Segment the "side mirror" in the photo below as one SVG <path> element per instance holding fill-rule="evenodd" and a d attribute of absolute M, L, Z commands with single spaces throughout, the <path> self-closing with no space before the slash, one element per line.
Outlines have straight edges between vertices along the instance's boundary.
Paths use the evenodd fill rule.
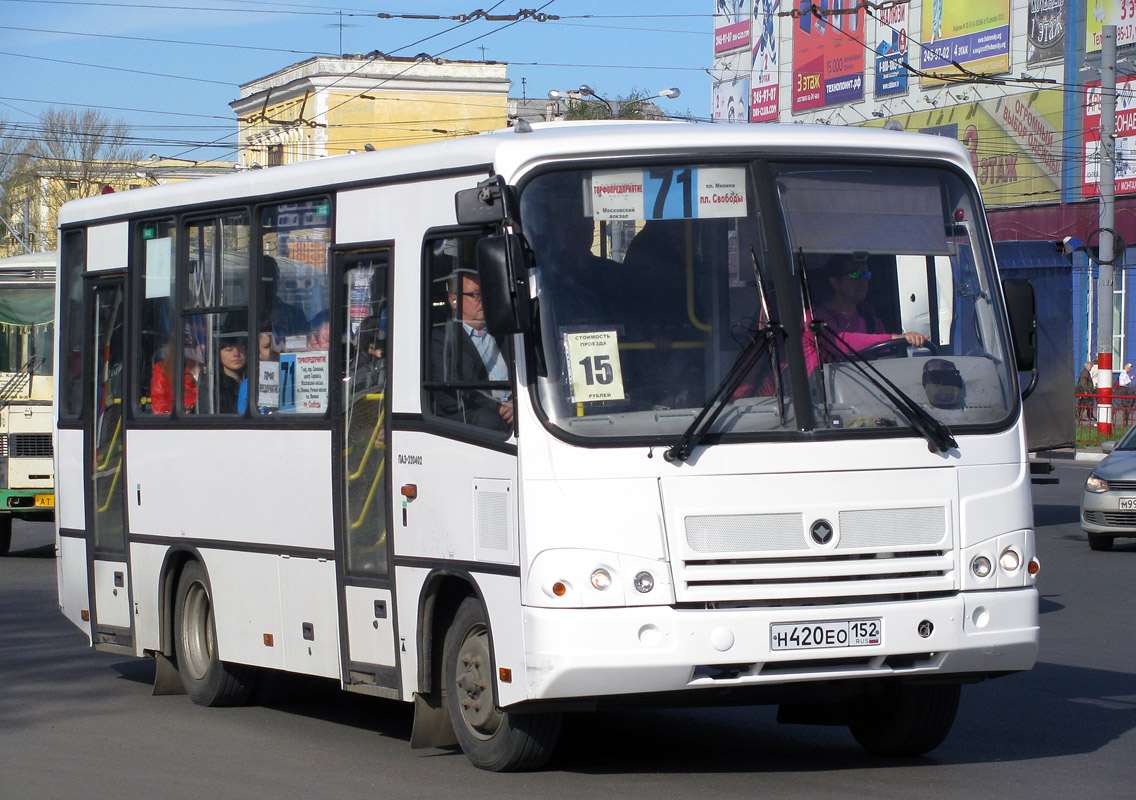
<path fill-rule="evenodd" d="M 1021 372 L 1033 371 L 1036 367 L 1037 335 L 1036 300 L 1032 283 L 1024 279 L 1007 278 L 1002 281 L 1002 287 L 1009 319 L 1010 330 L 1015 353 L 1017 370 Z"/>
<path fill-rule="evenodd" d="M 505 221 L 510 214 L 512 198 L 503 178 L 498 175 L 480 182 L 476 188 L 457 191 L 455 195 L 455 205 L 456 219 L 460 225 L 495 225 Z"/>
<path fill-rule="evenodd" d="M 1112 453 L 1115 450 L 1117 443 L 1116 441 L 1105 441 L 1101 443 L 1101 449 L 1103 453 L 1108 454 Z"/>
<path fill-rule="evenodd" d="M 476 253 L 482 302 L 487 328 L 494 336 L 509 335 L 527 330 L 530 324 L 531 307 L 527 277 L 525 252 L 522 240 L 512 233 L 484 237 L 478 241 Z"/>

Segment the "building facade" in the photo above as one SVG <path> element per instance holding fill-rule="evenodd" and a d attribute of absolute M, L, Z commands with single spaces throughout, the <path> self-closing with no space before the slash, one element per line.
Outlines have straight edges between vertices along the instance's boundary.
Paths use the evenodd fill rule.
<path fill-rule="evenodd" d="M 506 127 L 508 84 L 505 64 L 489 62 L 464 62 L 425 58 L 399 58 L 375 54 L 337 57 L 317 57 L 284 68 L 272 74 L 242 85 L 240 98 L 230 104 L 238 118 L 241 167 L 264 167 L 370 149 L 380 149 L 471 134 Z"/>

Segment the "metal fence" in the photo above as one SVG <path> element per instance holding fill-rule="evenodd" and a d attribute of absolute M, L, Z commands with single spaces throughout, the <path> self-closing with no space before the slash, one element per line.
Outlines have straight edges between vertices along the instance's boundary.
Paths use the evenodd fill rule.
<path fill-rule="evenodd" d="M 1110 434 L 1103 436 L 1099 433 L 1097 419 L 1097 393 L 1087 394 L 1077 393 L 1076 398 L 1076 445 L 1081 446 L 1099 446 L 1102 440 L 1118 441 L 1136 422 L 1136 395 L 1124 394 L 1113 394 L 1112 399 L 1111 413 L 1112 429 Z"/>

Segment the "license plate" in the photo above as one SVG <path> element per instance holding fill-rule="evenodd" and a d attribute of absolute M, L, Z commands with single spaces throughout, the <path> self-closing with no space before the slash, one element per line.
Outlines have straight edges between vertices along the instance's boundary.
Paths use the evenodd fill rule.
<path fill-rule="evenodd" d="M 842 620 L 801 623 L 773 623 L 770 628 L 771 649 L 776 651 L 869 646 L 882 646 L 882 626 L 880 617 L 868 619 Z"/>
<path fill-rule="evenodd" d="M 1118 499 L 1118 510 L 1136 510 L 1136 497 L 1123 497 Z"/>
<path fill-rule="evenodd" d="M 54 508 L 54 494 L 38 494 L 34 496 L 34 503 L 36 507 L 47 507 Z"/>

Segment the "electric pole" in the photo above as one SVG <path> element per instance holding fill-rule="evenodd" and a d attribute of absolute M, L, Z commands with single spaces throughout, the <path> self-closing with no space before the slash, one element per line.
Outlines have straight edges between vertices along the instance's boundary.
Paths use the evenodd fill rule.
<path fill-rule="evenodd" d="M 1098 331 L 1098 383 L 1097 428 L 1102 441 L 1112 434 L 1111 396 L 1112 380 L 1114 281 L 1113 261 L 1114 257 L 1115 151 L 1116 95 L 1116 25 L 1104 25 L 1102 29 L 1101 74 L 1100 155 L 1099 186 L 1099 216 Z"/>

